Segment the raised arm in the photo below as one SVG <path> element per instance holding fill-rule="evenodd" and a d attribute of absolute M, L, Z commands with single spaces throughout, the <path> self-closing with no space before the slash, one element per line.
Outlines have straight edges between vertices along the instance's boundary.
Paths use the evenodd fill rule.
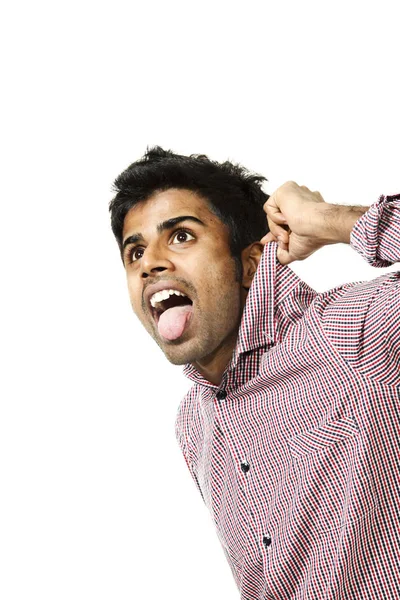
<path fill-rule="evenodd" d="M 378 267 L 386 267 L 400 260 L 400 195 L 390 196 L 382 196 L 373 206 L 358 206 L 338 205 L 326 203 L 318 192 L 312 192 L 304 186 L 300 186 L 293 182 L 287 182 L 273 193 L 264 206 L 271 232 L 262 239 L 263 242 L 277 241 L 279 246 L 277 257 L 282 264 L 288 264 L 296 260 L 303 260 L 324 245 L 338 243 L 348 243 L 372 265 Z"/>
<path fill-rule="evenodd" d="M 279 244 L 278 259 L 284 264 L 297 260 L 302 260 L 323 245 L 341 242 L 350 243 L 372 266 L 385 267 L 400 260 L 400 196 L 382 196 L 372 207 L 338 206 L 325 203 L 320 194 L 288 182 L 270 197 L 265 207 L 271 231 L 262 241 L 277 240 Z M 324 294 L 324 308 L 321 320 L 327 334 L 333 344 L 348 363 L 364 375 L 387 385 L 400 386 L 400 271 L 384 274 L 374 280 L 356 284 L 349 284 Z"/>
<path fill-rule="evenodd" d="M 319 192 L 312 192 L 304 186 L 300 186 L 293 182 L 287 182 L 274 192 L 264 206 L 270 231 L 261 241 L 264 242 L 277 241 L 279 246 L 277 254 L 278 260 L 283 264 L 288 264 L 296 260 L 303 260 L 324 245 L 338 243 L 349 243 L 352 230 L 357 220 L 367 211 L 368 207 L 329 204 L 325 202 Z"/>

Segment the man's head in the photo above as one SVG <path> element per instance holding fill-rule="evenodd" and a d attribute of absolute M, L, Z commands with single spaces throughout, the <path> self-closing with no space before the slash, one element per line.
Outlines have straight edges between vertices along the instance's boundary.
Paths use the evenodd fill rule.
<path fill-rule="evenodd" d="M 251 174 L 242 167 L 226 162 L 221 164 L 211 161 L 205 156 L 181 156 L 157 147 L 148 151 L 142 159 L 134 163 L 119 176 L 115 183 L 116 195 L 110 204 L 112 228 L 120 248 L 126 270 L 131 303 L 136 314 L 171 362 L 178 364 L 191 363 L 199 365 L 215 359 L 233 350 L 246 297 L 262 251 L 262 246 L 258 242 L 268 231 L 263 205 L 269 197 L 261 189 L 261 182 L 266 178 Z M 178 291 L 168 298 L 155 295 L 161 288 Z"/>

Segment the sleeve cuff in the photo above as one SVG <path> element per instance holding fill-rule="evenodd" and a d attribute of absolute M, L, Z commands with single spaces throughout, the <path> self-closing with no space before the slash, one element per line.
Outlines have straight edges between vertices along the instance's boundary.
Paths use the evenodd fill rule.
<path fill-rule="evenodd" d="M 350 235 L 350 245 L 371 265 L 377 267 L 385 267 L 389 266 L 393 263 L 378 257 L 378 252 L 380 244 L 381 228 L 380 224 L 382 219 L 382 216 L 387 206 L 392 200 L 400 197 L 400 196 L 394 196 L 392 197 L 381 195 L 377 201 L 356 221 Z"/>

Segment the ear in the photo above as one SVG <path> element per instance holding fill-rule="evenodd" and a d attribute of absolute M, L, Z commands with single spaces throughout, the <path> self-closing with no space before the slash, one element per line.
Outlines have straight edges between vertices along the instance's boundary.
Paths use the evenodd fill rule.
<path fill-rule="evenodd" d="M 241 254 L 241 257 L 243 269 L 242 286 L 247 289 L 249 289 L 255 274 L 264 249 L 264 245 L 259 242 L 255 242 L 250 245 L 243 250 Z"/>

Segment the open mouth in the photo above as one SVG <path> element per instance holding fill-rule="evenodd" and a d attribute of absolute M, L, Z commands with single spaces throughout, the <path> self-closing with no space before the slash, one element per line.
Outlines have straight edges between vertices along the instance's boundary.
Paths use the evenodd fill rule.
<path fill-rule="evenodd" d="M 178 339 L 186 329 L 193 311 L 193 302 L 188 296 L 179 291 L 170 289 L 171 290 L 163 290 L 154 294 L 150 299 L 150 303 L 153 316 L 157 325 L 159 333 L 162 337 L 170 341 Z"/>
<path fill-rule="evenodd" d="M 150 300 L 150 305 L 151 305 L 153 314 L 157 322 L 158 322 L 160 315 L 170 309 L 175 307 L 192 305 L 193 304 L 190 298 L 182 293 L 175 290 L 164 290 L 155 294 L 154 294 Z"/>

